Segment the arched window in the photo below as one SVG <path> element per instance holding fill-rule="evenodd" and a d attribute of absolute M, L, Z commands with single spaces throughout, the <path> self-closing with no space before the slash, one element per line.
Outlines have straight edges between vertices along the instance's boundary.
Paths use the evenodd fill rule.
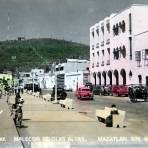
<path fill-rule="evenodd" d="M 119 27 L 117 22 L 116 27 L 115 31 L 116 29 L 115 34 L 118 35 L 119 31 Z"/>
<path fill-rule="evenodd" d="M 122 49 L 122 55 L 124 59 L 126 56 L 126 49 L 124 45 Z"/>
<path fill-rule="evenodd" d="M 113 25 L 113 33 L 115 36 L 115 29 L 116 29 L 115 25 Z"/>
<path fill-rule="evenodd" d="M 125 30 L 125 21 L 123 19 L 122 24 L 122 31 L 124 34 Z"/>
<path fill-rule="evenodd" d="M 140 75 L 138 75 L 139 83 L 140 85 L 142 82 L 142 76 Z"/>

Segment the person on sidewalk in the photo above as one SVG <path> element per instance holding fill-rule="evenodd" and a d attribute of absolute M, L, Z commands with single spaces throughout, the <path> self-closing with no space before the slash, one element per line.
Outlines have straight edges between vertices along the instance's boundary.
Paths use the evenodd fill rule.
<path fill-rule="evenodd" d="M 14 121 L 14 122 L 16 126 L 16 111 L 17 105 L 15 104 L 13 104 L 11 110 L 11 115 Z"/>
<path fill-rule="evenodd" d="M 15 100 L 15 104 L 18 104 L 19 102 L 20 97 L 21 98 L 19 91 L 17 94 L 16 92 Z"/>
<path fill-rule="evenodd" d="M 111 107 L 112 108 L 110 114 L 106 119 L 105 122 L 107 127 L 112 127 L 113 125 L 113 115 L 116 115 L 114 114 L 118 115 L 119 114 L 118 109 L 117 109 L 115 104 L 112 104 Z"/>

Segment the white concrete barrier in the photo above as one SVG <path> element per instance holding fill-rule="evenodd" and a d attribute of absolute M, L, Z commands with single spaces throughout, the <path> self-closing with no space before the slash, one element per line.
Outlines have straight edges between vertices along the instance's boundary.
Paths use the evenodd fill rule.
<path fill-rule="evenodd" d="M 120 114 L 114 114 L 112 115 L 113 119 L 113 127 L 123 127 L 123 123 L 125 119 L 125 117 L 126 111 L 118 110 L 118 113 Z M 106 108 L 102 110 L 98 109 L 100 110 L 96 110 L 96 117 L 100 120 L 102 120 L 102 118 L 105 122 L 106 119 L 111 113 L 112 108 L 108 107 L 104 107 Z"/>
<path fill-rule="evenodd" d="M 61 106 L 69 109 L 73 109 L 73 99 L 67 98 L 64 100 L 60 100 L 59 103 Z"/>

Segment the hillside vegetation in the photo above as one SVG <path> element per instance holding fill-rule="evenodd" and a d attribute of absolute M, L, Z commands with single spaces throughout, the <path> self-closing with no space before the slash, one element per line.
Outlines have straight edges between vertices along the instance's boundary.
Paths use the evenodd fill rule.
<path fill-rule="evenodd" d="M 51 39 L 29 39 L 31 40 L 26 40 L 20 41 L 16 40 L 12 41 L 1 41 L 0 44 L 0 69 L 13 69 L 17 67 L 18 69 L 22 70 L 39 67 L 37 68 L 42 68 L 49 64 L 53 62 L 58 61 L 62 62 L 63 61 L 67 58 L 73 58 L 88 59 L 89 55 L 89 46 L 81 44 L 63 40 Z"/>

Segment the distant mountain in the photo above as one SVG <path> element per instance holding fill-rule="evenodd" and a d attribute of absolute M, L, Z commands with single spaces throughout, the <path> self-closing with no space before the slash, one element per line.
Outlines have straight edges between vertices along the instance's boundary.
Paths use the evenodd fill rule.
<path fill-rule="evenodd" d="M 66 58 L 72 58 L 89 59 L 89 46 L 83 44 L 71 42 L 69 41 L 61 40 L 46 38 L 42 38 L 40 39 L 18 40 L 8 41 L 0 41 L 0 70 L 3 69 L 13 69 L 17 67 L 18 69 L 23 70 L 38 67 L 38 68 L 42 68 L 51 63 L 57 61 L 63 62 Z"/>

